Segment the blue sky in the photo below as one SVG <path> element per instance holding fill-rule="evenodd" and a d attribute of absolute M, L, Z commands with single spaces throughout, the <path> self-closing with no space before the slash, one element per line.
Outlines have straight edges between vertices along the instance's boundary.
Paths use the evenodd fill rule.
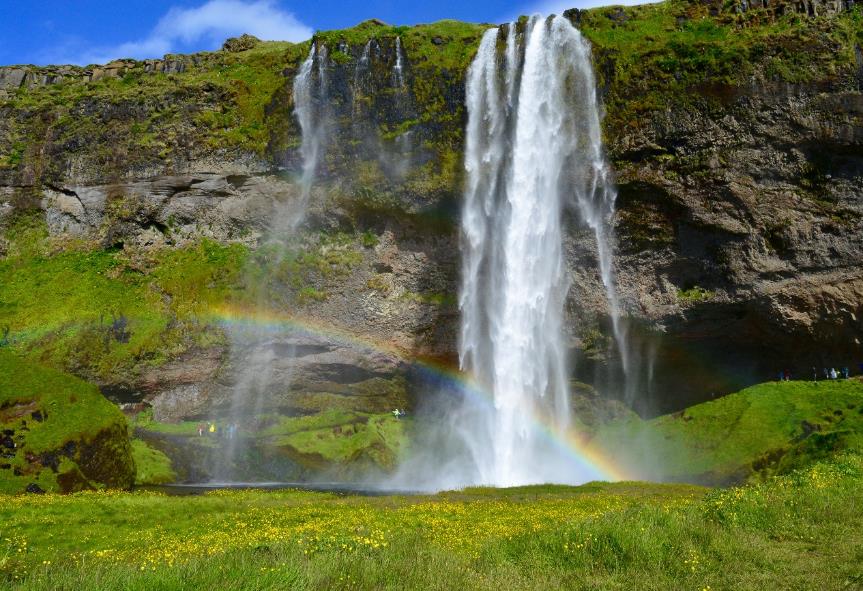
<path fill-rule="evenodd" d="M 586 7 L 610 2 L 598 0 L 440 0 L 435 2 L 403 0 L 42 0 L 0 0 L 0 64 L 102 63 L 120 57 L 144 58 L 159 57 L 168 52 L 186 52 L 217 49 L 225 38 L 246 32 L 268 39 L 299 41 L 308 39 L 315 30 L 343 28 L 374 17 L 392 24 L 414 24 L 448 18 L 477 22 L 504 22 L 519 14 L 560 12 L 567 7 Z"/>

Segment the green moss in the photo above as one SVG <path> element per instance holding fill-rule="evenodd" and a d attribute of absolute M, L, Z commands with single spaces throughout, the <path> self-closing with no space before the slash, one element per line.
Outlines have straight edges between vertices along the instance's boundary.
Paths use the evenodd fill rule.
<path fill-rule="evenodd" d="M 15 168 L 20 164 L 24 156 L 25 144 L 19 141 L 9 146 L 9 152 L 5 154 L 0 153 L 0 169 L 5 168 Z"/>
<path fill-rule="evenodd" d="M 153 419 L 153 413 L 151 408 L 137 414 L 131 422 L 131 426 L 136 430 L 140 429 L 146 431 L 163 434 L 174 435 L 193 436 L 197 436 L 197 429 L 200 421 L 184 421 L 173 423 L 158 422 Z"/>
<path fill-rule="evenodd" d="M 712 292 L 698 286 L 687 289 L 678 289 L 677 294 L 678 299 L 686 303 L 690 304 L 707 301 L 713 298 L 715 294 Z"/>
<path fill-rule="evenodd" d="M 430 292 L 416 292 L 406 291 L 401 294 L 400 298 L 404 300 L 414 302 L 436 306 L 454 306 L 458 303 L 456 295 L 452 293 Z"/>
<path fill-rule="evenodd" d="M 392 469 L 407 443 L 405 430 L 408 421 L 397 419 L 390 414 L 378 415 L 338 410 L 330 410 L 313 416 L 292 418 L 282 417 L 278 423 L 262 433 L 268 445 L 283 449 L 293 457 L 309 467 L 320 469 L 330 465 L 345 465 L 367 460 L 384 469 Z"/>
<path fill-rule="evenodd" d="M 325 291 L 319 290 L 313 287 L 307 286 L 300 289 L 297 299 L 301 305 L 307 304 L 313 302 L 321 302 L 327 299 L 327 294 Z"/>
<path fill-rule="evenodd" d="M 136 467 L 135 485 L 154 485 L 170 483 L 176 481 L 177 477 L 172 467 L 170 458 L 163 453 L 147 445 L 147 443 L 139 439 L 134 439 L 131 443 L 132 453 Z"/>
<path fill-rule="evenodd" d="M 126 422 L 121 412 L 94 387 L 72 376 L 22 360 L 7 349 L 0 347 L 0 431 L 10 430 L 16 445 L 13 451 L 3 450 L 14 457 L 0 458 L 0 465 L 10 464 L 10 468 L 0 468 L 0 492 L 21 492 L 30 482 L 36 482 L 45 490 L 73 490 L 82 486 L 129 486 L 132 482 L 134 466 L 126 433 Z M 62 476 L 78 473 L 73 481 Z"/>
<path fill-rule="evenodd" d="M 373 248 L 378 245 L 379 241 L 379 237 L 375 233 L 370 230 L 365 230 L 361 235 L 361 242 L 364 247 L 369 248 Z"/>

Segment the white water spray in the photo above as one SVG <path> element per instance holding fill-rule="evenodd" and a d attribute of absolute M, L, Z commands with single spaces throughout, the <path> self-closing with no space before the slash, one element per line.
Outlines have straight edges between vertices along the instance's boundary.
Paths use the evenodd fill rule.
<path fill-rule="evenodd" d="M 511 23 L 503 59 L 504 76 L 499 76 L 498 29 L 487 30 L 467 77 L 468 122 L 465 155 L 467 178 L 463 216 L 463 283 L 459 301 L 461 311 L 460 364 L 493 399 L 493 405 L 464 407 L 455 421 L 469 459 L 459 470 L 462 482 L 506 486 L 545 482 L 579 483 L 596 476 L 553 442 L 568 433 L 570 421 L 567 356 L 563 333 L 563 308 L 568 286 L 563 254 L 562 216 L 565 207 L 573 207 L 583 222 L 593 230 L 597 243 L 599 266 L 619 344 L 624 340 L 612 270 L 611 218 L 616 197 L 603 154 L 600 123 L 589 44 L 564 17 L 530 20 L 521 46 Z M 552 437 L 537 425 L 551 429 Z"/>
<path fill-rule="evenodd" d="M 289 330 L 278 334 L 264 329 L 252 328 L 244 330 L 233 329 L 229 331 L 232 346 L 233 364 L 239 367 L 231 396 L 229 413 L 221 426 L 222 432 L 228 431 L 227 435 L 220 438 L 220 451 L 213 454 L 213 465 L 210 470 L 212 480 L 220 482 L 235 481 L 239 478 L 248 479 L 254 471 L 247 461 L 267 398 L 272 395 L 273 384 L 278 381 L 281 388 L 287 390 L 290 385 L 291 372 L 282 372 L 277 381 L 273 370 L 280 358 L 292 359 L 295 351 Z M 308 55 L 300 67 L 293 84 L 294 113 L 300 125 L 302 134 L 300 152 L 302 163 L 299 198 L 278 207 L 273 216 L 273 225 L 268 240 L 281 243 L 292 238 L 305 218 L 318 165 L 325 145 L 327 80 L 326 76 L 327 48 L 313 43 Z"/>

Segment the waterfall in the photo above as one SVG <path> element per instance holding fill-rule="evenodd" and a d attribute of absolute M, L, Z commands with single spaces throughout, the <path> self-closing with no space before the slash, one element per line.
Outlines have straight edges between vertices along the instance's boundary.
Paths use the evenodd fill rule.
<path fill-rule="evenodd" d="M 463 281 L 460 296 L 460 365 L 492 399 L 488 405 L 469 403 L 455 419 L 470 461 L 461 478 L 468 482 L 506 486 L 543 482 L 581 482 L 596 475 L 555 444 L 570 428 L 569 372 L 564 335 L 564 301 L 569 287 L 564 259 L 562 219 L 566 207 L 574 210 L 596 238 L 599 269 L 619 344 L 624 338 L 612 268 L 612 241 L 610 223 L 616 197 L 602 149 L 600 119 L 589 44 L 565 18 L 535 18 L 528 22 L 521 44 L 513 23 L 509 25 L 502 65 L 498 51 L 499 29 L 486 31 L 467 77 L 466 183 L 462 221 Z"/>
<path fill-rule="evenodd" d="M 403 54 L 400 37 L 396 37 L 395 46 L 396 61 L 393 70 L 393 83 L 396 88 L 402 88 L 404 85 L 403 62 Z"/>
<path fill-rule="evenodd" d="M 325 136 L 324 121 L 324 107 L 327 87 L 326 66 L 328 54 L 326 46 L 313 43 L 309 53 L 296 76 L 293 83 L 294 113 L 300 125 L 302 134 L 300 153 L 302 160 L 302 174 L 300 182 L 300 202 L 291 214 L 288 226 L 290 230 L 294 230 L 301 223 L 308 205 L 315 176 L 323 148 Z"/>
<path fill-rule="evenodd" d="M 230 436 L 220 438 L 219 449 L 212 453 L 211 479 L 220 482 L 255 479 L 258 466 L 248 460 L 254 455 L 255 437 L 259 428 L 259 419 L 276 384 L 283 390 L 288 390 L 292 377 L 293 359 L 295 352 L 295 339 L 290 330 L 274 330 L 262 327 L 229 327 L 227 332 L 231 342 L 231 365 L 236 368 L 236 382 L 232 388 L 229 411 L 221 425 L 221 429 L 229 429 Z M 294 112 L 302 132 L 300 150 L 302 169 L 299 184 L 300 198 L 277 206 L 267 240 L 272 243 L 283 244 L 291 240 L 305 218 L 318 165 L 324 149 L 326 129 L 327 62 L 328 54 L 325 45 L 318 46 L 313 42 L 308 55 L 300 67 L 293 84 Z M 277 248 L 272 254 L 274 264 L 284 252 Z M 263 309 L 271 303 L 263 300 L 258 303 Z"/>

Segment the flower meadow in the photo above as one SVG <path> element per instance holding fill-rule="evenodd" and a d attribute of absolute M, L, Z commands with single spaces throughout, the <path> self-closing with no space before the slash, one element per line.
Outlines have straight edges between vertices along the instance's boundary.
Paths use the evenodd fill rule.
<path fill-rule="evenodd" d="M 592 483 L 581 487 L 543 486 L 512 489 L 470 489 L 429 496 L 368 497 L 299 491 L 218 491 L 198 496 L 169 496 L 156 492 L 86 492 L 65 496 L 53 495 L 6 497 L 0 510 L 0 586 L 22 589 L 190 589 L 211 586 L 228 589 L 529 588 L 711 589 L 736 588 L 859 588 L 863 583 L 863 520 L 859 514 L 863 501 L 863 462 L 857 455 L 843 457 L 753 485 L 711 490 L 693 486 L 640 483 Z"/>

